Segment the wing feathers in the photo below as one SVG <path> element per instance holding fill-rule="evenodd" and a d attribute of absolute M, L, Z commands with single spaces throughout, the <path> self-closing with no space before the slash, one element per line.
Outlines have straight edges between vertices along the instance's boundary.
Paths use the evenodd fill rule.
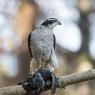
<path fill-rule="evenodd" d="M 31 47 L 31 33 L 29 33 L 28 40 L 28 46 L 31 57 L 33 57 L 32 54 L 31 49 L 30 45 Z"/>
<path fill-rule="evenodd" d="M 53 41 L 54 50 L 56 46 L 56 39 L 54 34 L 53 33 L 54 43 Z"/>

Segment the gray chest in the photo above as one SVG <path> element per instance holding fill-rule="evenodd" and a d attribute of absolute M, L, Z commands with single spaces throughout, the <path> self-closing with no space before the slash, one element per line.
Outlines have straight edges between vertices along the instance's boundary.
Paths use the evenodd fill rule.
<path fill-rule="evenodd" d="M 48 50 L 48 51 L 52 49 L 53 47 L 53 32 L 49 30 L 45 30 L 37 29 L 33 32 L 32 31 L 31 38 L 31 49 L 42 50 Z"/>

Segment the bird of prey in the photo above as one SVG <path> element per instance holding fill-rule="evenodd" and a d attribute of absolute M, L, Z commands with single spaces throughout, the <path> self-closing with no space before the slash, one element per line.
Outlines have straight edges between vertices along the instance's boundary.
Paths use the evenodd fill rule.
<path fill-rule="evenodd" d="M 32 59 L 30 63 L 30 73 L 32 74 L 36 72 L 39 68 L 48 68 L 51 72 L 55 70 L 55 68 L 59 67 L 58 66 L 58 63 L 55 52 L 56 39 L 54 34 L 53 31 L 54 27 L 58 25 L 61 25 L 61 23 L 58 19 L 54 18 L 50 18 L 41 23 L 41 25 L 35 29 L 33 30 L 35 31 L 30 32 L 28 38 L 28 45 L 29 49 Z"/>

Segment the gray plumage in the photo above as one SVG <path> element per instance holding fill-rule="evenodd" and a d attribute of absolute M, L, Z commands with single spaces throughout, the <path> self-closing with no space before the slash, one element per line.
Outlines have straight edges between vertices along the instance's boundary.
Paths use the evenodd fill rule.
<path fill-rule="evenodd" d="M 47 20 L 42 23 L 40 27 L 37 28 L 29 34 L 28 41 L 29 50 L 31 55 L 32 59 L 30 63 L 30 72 L 32 73 L 39 69 L 40 68 L 48 68 L 52 71 L 59 66 L 58 65 L 58 64 L 55 52 L 54 48 L 55 50 L 55 44 L 56 42 L 55 37 L 53 33 L 53 29 L 56 25 L 61 24 L 58 20 L 54 18 L 51 18 Z"/>

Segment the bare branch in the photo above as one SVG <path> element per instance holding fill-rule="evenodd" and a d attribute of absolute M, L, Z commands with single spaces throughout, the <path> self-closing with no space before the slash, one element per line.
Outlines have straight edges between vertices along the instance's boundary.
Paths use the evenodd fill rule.
<path fill-rule="evenodd" d="M 70 75 L 62 76 L 61 79 L 60 77 L 58 81 L 58 85 L 59 89 L 61 86 L 63 88 L 69 85 L 79 83 L 81 82 L 90 80 L 95 79 L 95 70 L 93 69 L 85 72 L 72 74 Z M 12 86 L 1 88 L 0 89 L 0 95 L 26 95 L 26 91 L 23 89 L 21 85 L 19 86 Z"/>
<path fill-rule="evenodd" d="M 23 89 L 21 85 L 17 86 L 11 86 L 0 88 L 0 95 L 26 95 L 26 91 Z"/>
<path fill-rule="evenodd" d="M 95 79 L 95 69 L 91 69 L 93 70 L 89 70 L 85 72 L 77 73 L 64 76 L 63 76 L 59 79 L 59 83 L 58 87 L 62 86 L 60 87 L 64 88 L 64 86 L 67 86 L 73 84 L 79 83 L 85 81 L 91 80 Z"/>

